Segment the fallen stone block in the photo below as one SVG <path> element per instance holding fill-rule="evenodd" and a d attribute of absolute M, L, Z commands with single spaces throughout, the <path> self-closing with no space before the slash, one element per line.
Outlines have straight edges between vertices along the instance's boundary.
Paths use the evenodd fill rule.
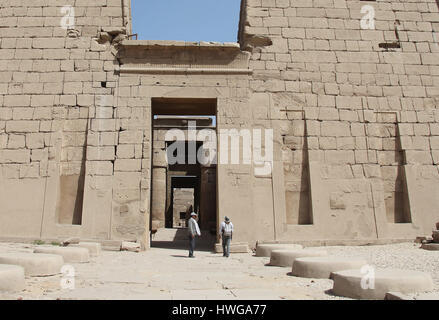
<path fill-rule="evenodd" d="M 270 257 L 273 250 L 286 249 L 294 250 L 298 250 L 303 249 L 303 245 L 293 244 L 258 244 L 256 248 L 256 256 L 259 257 Z"/>
<path fill-rule="evenodd" d="M 423 244 L 422 244 L 421 248 L 425 250 L 434 251 L 439 251 L 439 243 L 425 243 Z"/>
<path fill-rule="evenodd" d="M 251 252 L 247 243 L 232 243 L 230 247 L 230 252 L 233 253 L 249 253 Z M 215 252 L 218 253 L 223 253 L 222 243 L 218 243 L 216 244 L 215 245 Z"/>
<path fill-rule="evenodd" d="M 61 242 L 61 245 L 64 246 L 68 246 L 72 244 L 79 244 L 80 240 L 79 238 L 69 238 Z"/>
<path fill-rule="evenodd" d="M 335 295 L 347 297 L 355 299 L 364 299 L 383 300 L 388 292 L 398 292 L 405 294 L 430 291 L 434 289 L 433 281 L 430 275 L 426 273 L 417 271 L 394 269 L 375 269 L 371 277 L 366 279 L 365 273 L 362 273 L 360 269 L 356 268 L 351 270 L 345 270 L 331 273 L 331 277 L 334 281 L 333 292 Z"/>
<path fill-rule="evenodd" d="M 360 270 L 363 266 L 367 265 L 367 261 L 365 259 L 357 258 L 351 258 L 328 256 L 326 257 L 311 257 L 299 258 L 294 261 L 292 268 L 292 275 L 299 277 L 310 278 L 317 278 L 326 279 L 330 278 L 331 273 L 339 271 L 352 269 L 356 269 Z"/>
<path fill-rule="evenodd" d="M 298 258 L 309 257 L 321 257 L 329 255 L 325 250 L 305 249 L 294 250 L 286 249 L 281 249 L 279 250 L 273 250 L 271 253 L 270 261 L 269 265 L 275 266 L 286 267 L 292 267 L 294 260 Z"/>
<path fill-rule="evenodd" d="M 102 247 L 100 243 L 92 242 L 81 242 L 78 244 L 76 244 L 71 247 L 79 247 L 88 249 L 91 257 L 96 257 L 100 255 L 102 250 Z"/>
<path fill-rule="evenodd" d="M 427 237 L 425 236 L 419 236 L 418 238 L 417 236 L 414 242 L 420 244 L 427 240 Z"/>
<path fill-rule="evenodd" d="M 5 264 L 18 265 L 24 268 L 25 274 L 27 276 L 50 276 L 54 275 L 59 274 L 64 263 L 63 257 L 59 255 L 47 254 L 23 253 L 0 253 L 0 264 Z"/>
<path fill-rule="evenodd" d="M 141 246 L 139 243 L 129 242 L 124 242 L 126 241 L 122 242 L 120 249 L 122 251 L 139 252 L 141 251 Z"/>
<path fill-rule="evenodd" d="M 55 247 L 57 246 L 46 247 L 42 246 L 35 249 L 33 253 L 40 254 L 51 254 L 58 255 L 62 256 L 66 263 L 85 263 L 89 262 L 90 258 L 88 249 L 84 248 L 76 247 Z"/>
<path fill-rule="evenodd" d="M 22 291 L 25 287 L 25 272 L 23 267 L 16 265 L 12 265 L 0 264 L 0 292 L 17 292 Z"/>
<path fill-rule="evenodd" d="M 424 241 L 423 239 L 421 243 L 424 244 L 434 243 L 432 238 L 428 237 L 427 236 L 425 240 Z"/>

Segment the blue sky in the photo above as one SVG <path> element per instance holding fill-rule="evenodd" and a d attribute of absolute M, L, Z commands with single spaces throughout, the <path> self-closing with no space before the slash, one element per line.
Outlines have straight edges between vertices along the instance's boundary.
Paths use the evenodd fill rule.
<path fill-rule="evenodd" d="M 236 42 L 238 29 L 240 5 L 241 0 L 132 0 L 133 28 L 133 33 L 138 33 L 140 40 L 168 40 L 201 41 Z"/>

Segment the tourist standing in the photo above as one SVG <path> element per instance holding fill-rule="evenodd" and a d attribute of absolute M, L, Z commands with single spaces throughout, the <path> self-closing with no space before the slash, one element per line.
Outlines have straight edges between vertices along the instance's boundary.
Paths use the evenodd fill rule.
<path fill-rule="evenodd" d="M 191 258 L 195 258 L 194 253 L 196 241 L 196 236 L 201 236 L 201 233 L 196 219 L 198 215 L 194 212 L 192 212 L 188 224 L 188 228 L 189 248 L 189 257 Z"/>
<path fill-rule="evenodd" d="M 230 247 L 233 235 L 233 224 L 230 220 L 230 218 L 226 216 L 221 224 L 220 231 L 220 237 L 222 238 L 223 256 L 225 257 L 229 257 L 230 255 Z"/>

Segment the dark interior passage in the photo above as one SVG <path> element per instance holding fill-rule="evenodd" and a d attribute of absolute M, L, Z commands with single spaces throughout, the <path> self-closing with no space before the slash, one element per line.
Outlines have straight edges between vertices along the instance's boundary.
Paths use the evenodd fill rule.
<path fill-rule="evenodd" d="M 198 223 L 202 232 L 199 246 L 205 246 L 212 249 L 216 239 L 217 217 L 216 190 L 216 164 L 201 164 L 197 156 L 199 151 L 203 146 L 203 141 L 197 135 L 200 130 L 205 129 L 216 130 L 216 99 L 163 99 L 153 99 L 152 111 L 153 131 L 152 160 L 151 204 L 151 222 L 152 246 L 166 246 L 187 248 L 187 223 L 191 212 L 196 212 L 198 216 Z M 168 137 L 169 130 L 179 130 L 183 138 Z M 195 131 L 195 135 L 189 135 L 193 133 L 192 127 Z M 175 160 L 179 154 L 178 161 Z"/>

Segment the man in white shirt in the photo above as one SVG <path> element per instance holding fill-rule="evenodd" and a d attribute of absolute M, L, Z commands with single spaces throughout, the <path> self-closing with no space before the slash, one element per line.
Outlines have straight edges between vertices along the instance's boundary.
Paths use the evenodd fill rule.
<path fill-rule="evenodd" d="M 197 221 L 196 222 L 197 215 L 195 212 L 191 212 L 191 217 L 188 222 L 188 228 L 189 248 L 189 257 L 191 258 L 195 258 L 194 254 L 195 246 L 195 242 L 196 236 L 201 236 L 201 234 Z"/>
<path fill-rule="evenodd" d="M 233 225 L 228 217 L 226 216 L 221 224 L 220 229 L 220 238 L 222 238 L 223 254 L 224 257 L 229 257 L 230 255 L 230 246 L 233 235 Z"/>

